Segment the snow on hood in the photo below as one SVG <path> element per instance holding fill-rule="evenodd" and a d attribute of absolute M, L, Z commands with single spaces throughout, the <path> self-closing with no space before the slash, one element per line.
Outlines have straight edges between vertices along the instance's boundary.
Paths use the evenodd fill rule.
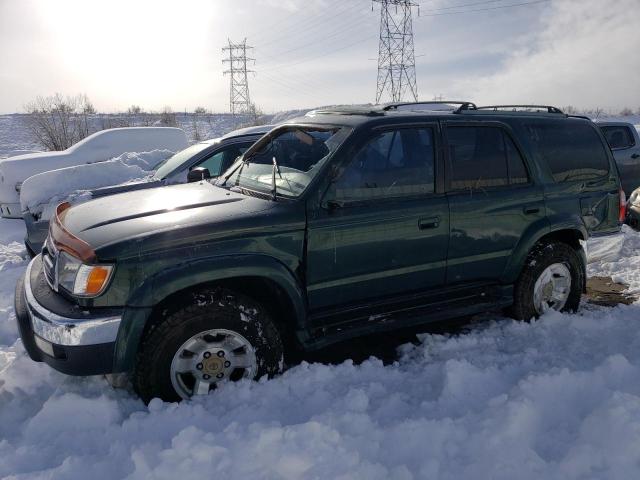
<path fill-rule="evenodd" d="M 632 479 L 640 477 L 640 304 L 610 308 L 584 305 L 578 314 L 549 313 L 537 322 L 516 322 L 491 313 L 458 334 L 422 335 L 419 344 L 401 346 L 397 362 L 387 365 L 373 358 L 357 366 L 351 361 L 333 365 L 303 363 L 270 381 L 232 383 L 204 398 L 173 405 L 154 400 L 147 407 L 126 390 L 114 390 L 100 377 L 68 377 L 28 358 L 18 338 L 12 306 L 13 283 L 25 269 L 22 222 L 0 219 L 0 459 L 0 477 L 91 479 L 204 478 L 299 479 L 482 479 L 511 480 Z M 631 278 L 640 264 L 640 233 L 624 228 L 619 253 L 589 266 L 591 272 L 615 268 L 622 277 Z"/>
<path fill-rule="evenodd" d="M 148 152 L 129 152 L 107 161 L 98 163 L 81 165 L 54 170 L 38 174 L 28 178 L 22 185 L 20 195 L 21 211 L 29 210 L 33 214 L 42 214 L 42 219 L 50 219 L 58 204 L 65 201 L 72 203 L 89 200 L 91 196 L 89 191 L 97 188 L 128 183 L 135 181 L 145 181 L 149 180 L 155 165 L 174 154 L 171 150 L 155 150 Z"/>

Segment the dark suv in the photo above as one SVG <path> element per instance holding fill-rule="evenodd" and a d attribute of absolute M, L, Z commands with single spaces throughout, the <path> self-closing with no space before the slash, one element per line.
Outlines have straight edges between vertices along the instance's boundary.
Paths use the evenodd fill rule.
<path fill-rule="evenodd" d="M 506 307 L 516 319 L 530 320 L 549 309 L 575 311 L 585 287 L 585 255 L 580 243 L 590 235 L 617 232 L 624 211 L 617 169 L 603 135 L 590 120 L 568 116 L 553 107 L 512 111 L 463 103 L 449 111 L 418 111 L 418 105 L 393 104 L 381 107 L 316 111 L 274 129 L 253 146 L 219 179 L 109 196 L 75 206 L 60 205 L 41 254 L 30 263 L 16 290 L 16 311 L 23 344 L 31 357 L 65 373 L 81 375 L 129 372 L 137 392 L 146 400 L 156 396 L 171 401 L 207 393 L 221 382 L 275 375 L 283 370 L 289 352 L 319 348 L 347 338 Z"/>

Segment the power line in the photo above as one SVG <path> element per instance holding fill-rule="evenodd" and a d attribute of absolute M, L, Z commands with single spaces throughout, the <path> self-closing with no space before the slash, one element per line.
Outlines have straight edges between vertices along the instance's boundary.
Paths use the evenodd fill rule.
<path fill-rule="evenodd" d="M 483 1 L 477 2 L 464 4 L 460 4 L 451 6 L 441 7 L 424 10 L 421 10 L 421 12 L 425 11 L 428 12 L 432 12 L 444 10 L 448 10 L 466 7 L 492 3 L 498 3 L 506 0 L 485 0 Z"/>
<path fill-rule="evenodd" d="M 447 12 L 428 14 L 419 16 L 423 17 L 430 17 L 448 15 L 454 15 L 463 14 L 496 10 L 537 4 L 549 2 L 552 0 L 534 0 L 536 1 L 531 1 L 514 4 L 504 5 L 500 6 L 483 8 L 477 9 L 466 10 L 457 12 Z"/>
<path fill-rule="evenodd" d="M 279 30 L 275 36 L 265 42 L 261 42 L 262 47 L 278 42 L 285 41 L 290 44 L 292 40 L 297 34 L 301 34 L 305 37 L 308 37 L 309 32 L 317 28 L 324 29 L 328 23 L 337 18 L 342 18 L 350 12 L 355 11 L 361 7 L 356 4 L 343 4 L 338 7 L 333 9 L 327 9 L 320 15 L 304 18 L 290 27 Z"/>

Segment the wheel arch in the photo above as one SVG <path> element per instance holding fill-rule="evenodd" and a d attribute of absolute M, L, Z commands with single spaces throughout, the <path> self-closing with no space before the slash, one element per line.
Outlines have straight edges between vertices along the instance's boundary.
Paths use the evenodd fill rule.
<path fill-rule="evenodd" d="M 142 338 L 160 319 L 185 305 L 191 292 L 208 288 L 224 287 L 252 297 L 267 308 L 281 335 L 286 347 L 298 347 L 298 333 L 304 328 L 306 317 L 306 296 L 295 274 L 277 259 L 263 255 L 239 255 L 200 260 L 185 263 L 161 272 L 148 278 L 131 296 L 124 313 L 116 342 L 114 361 L 114 372 L 122 372 L 131 370 Z"/>
<path fill-rule="evenodd" d="M 588 233 L 586 229 L 583 225 L 572 225 L 570 226 L 559 226 L 553 229 L 539 230 L 532 234 L 524 235 L 512 254 L 510 261 L 505 271 L 504 279 L 506 283 L 514 283 L 520 275 L 525 265 L 525 261 L 534 247 L 541 243 L 559 242 L 567 244 L 579 252 L 583 260 L 584 274 L 586 279 L 586 256 L 579 242 L 584 241 L 588 238 Z"/>

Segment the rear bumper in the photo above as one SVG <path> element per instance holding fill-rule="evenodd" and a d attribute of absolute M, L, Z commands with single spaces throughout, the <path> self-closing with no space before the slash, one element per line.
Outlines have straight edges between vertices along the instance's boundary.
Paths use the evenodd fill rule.
<path fill-rule="evenodd" d="M 0 203 L 0 216 L 4 218 L 22 218 L 21 208 L 20 203 Z"/>
<path fill-rule="evenodd" d="M 17 284 L 15 295 L 15 309 L 20 335 L 27 352 L 33 360 L 46 363 L 62 373 L 73 375 L 91 375 L 109 373 L 113 371 L 114 346 L 121 319 L 121 315 L 114 315 L 112 311 L 107 314 L 96 314 L 90 311 L 78 311 L 72 316 L 63 311 L 57 313 L 43 306 L 36 298 L 37 287 L 34 291 L 33 279 L 42 276 L 40 255 L 31 261 L 24 276 Z M 64 301 L 58 302 L 64 306 Z M 51 291 L 52 295 L 59 295 Z"/>

